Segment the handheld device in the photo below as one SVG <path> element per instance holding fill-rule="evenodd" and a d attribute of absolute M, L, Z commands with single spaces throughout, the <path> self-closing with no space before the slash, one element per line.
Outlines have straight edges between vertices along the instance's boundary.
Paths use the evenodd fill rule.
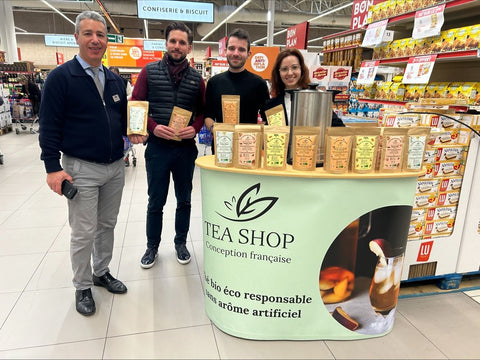
<path fill-rule="evenodd" d="M 62 183 L 62 194 L 69 199 L 73 199 L 77 193 L 78 191 L 78 189 L 74 186 L 67 180 L 65 179 Z"/>

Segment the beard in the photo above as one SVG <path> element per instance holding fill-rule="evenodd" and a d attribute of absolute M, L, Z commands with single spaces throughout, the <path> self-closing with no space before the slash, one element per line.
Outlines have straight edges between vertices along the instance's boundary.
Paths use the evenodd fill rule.
<path fill-rule="evenodd" d="M 178 59 L 176 58 L 171 54 L 167 52 L 169 58 L 172 62 L 177 64 L 182 62 L 186 59 L 186 55 L 181 55 Z M 176 53 L 174 54 L 177 56 L 180 54 Z"/>
<path fill-rule="evenodd" d="M 245 59 L 242 61 L 235 63 L 232 62 L 230 58 L 227 57 L 227 61 L 231 69 L 240 69 L 244 67 L 246 62 L 246 59 Z"/>

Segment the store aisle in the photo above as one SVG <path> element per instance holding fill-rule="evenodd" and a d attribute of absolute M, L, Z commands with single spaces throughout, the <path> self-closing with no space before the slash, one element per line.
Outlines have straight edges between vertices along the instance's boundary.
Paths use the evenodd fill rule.
<path fill-rule="evenodd" d="M 126 168 L 126 184 L 116 234 L 116 244 L 110 271 L 128 286 L 127 295 L 113 295 L 96 286 L 93 290 L 98 312 L 88 319 L 75 311 L 69 255 L 69 235 L 66 200 L 50 191 L 46 184 L 43 164 L 39 159 L 38 135 L 11 133 L 0 136 L 0 147 L 4 155 L 4 164 L 0 166 L 0 358 L 75 358 L 88 359 L 161 358 L 222 359 L 275 358 L 308 359 L 443 359 L 480 358 L 480 290 L 400 299 L 393 331 L 385 337 L 356 341 L 249 341 L 227 335 L 211 324 L 204 311 L 202 274 L 203 266 L 200 178 L 198 168 L 195 172 L 191 229 L 187 245 L 192 253 L 192 262 L 184 267 L 176 262 L 173 244 L 173 227 L 174 195 L 170 194 L 165 213 L 165 227 L 157 264 L 149 270 L 140 269 L 139 262 L 145 248 L 146 178 L 142 146 L 136 146 L 138 166 Z"/>

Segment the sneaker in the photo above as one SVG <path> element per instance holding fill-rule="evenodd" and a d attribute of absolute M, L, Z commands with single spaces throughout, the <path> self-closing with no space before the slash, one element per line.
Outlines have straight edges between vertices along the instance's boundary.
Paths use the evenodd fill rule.
<path fill-rule="evenodd" d="M 155 263 L 158 256 L 158 249 L 152 248 L 147 248 L 147 249 L 141 260 L 141 267 L 145 269 L 148 269 L 152 267 Z"/>
<path fill-rule="evenodd" d="M 177 256 L 177 260 L 179 263 L 184 265 L 189 263 L 191 259 L 190 254 L 185 244 L 179 244 L 175 246 Z"/>

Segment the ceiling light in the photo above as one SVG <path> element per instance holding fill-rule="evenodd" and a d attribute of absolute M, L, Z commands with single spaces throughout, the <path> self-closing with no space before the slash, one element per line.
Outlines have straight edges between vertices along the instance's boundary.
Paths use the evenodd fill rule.
<path fill-rule="evenodd" d="M 68 21 L 75 26 L 75 22 L 74 22 L 65 15 L 60 11 L 53 6 L 45 0 L 41 0 L 41 2 L 42 2 L 46 5 L 52 9 Z"/>
<path fill-rule="evenodd" d="M 333 13 L 353 5 L 353 2 L 349 2 L 347 3 L 342 5 L 338 7 L 332 9 L 320 14 L 317 16 L 311 19 L 307 20 L 308 22 L 312 22 L 321 18 L 325 16 L 327 16 Z M 287 31 L 289 29 L 284 29 L 280 31 L 273 34 L 273 36 L 275 36 L 283 33 Z M 251 43 L 254 44 L 267 39 L 267 37 L 263 37 L 263 38 L 257 40 Z"/>
<path fill-rule="evenodd" d="M 216 26 L 207 34 L 201 39 L 203 41 L 216 31 L 217 29 L 225 23 L 231 18 L 235 15 L 242 9 L 251 2 L 251 0 L 247 0 L 239 7 L 236 10 L 223 20 Z"/>

